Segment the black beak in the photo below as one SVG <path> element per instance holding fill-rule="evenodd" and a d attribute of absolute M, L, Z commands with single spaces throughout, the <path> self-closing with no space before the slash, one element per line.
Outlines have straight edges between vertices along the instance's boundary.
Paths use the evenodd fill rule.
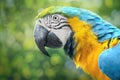
<path fill-rule="evenodd" d="M 34 35 L 35 41 L 38 47 L 41 51 L 41 53 L 42 51 L 45 55 L 50 56 L 46 50 L 45 49 L 46 39 L 48 32 L 46 29 L 38 24 L 36 24 L 34 31 Z"/>
<path fill-rule="evenodd" d="M 45 46 L 52 48 L 57 48 L 62 46 L 62 42 L 61 41 L 54 33 L 49 31 L 39 24 L 36 24 L 35 27 L 34 31 L 34 35 L 35 41 L 38 47 L 42 53 L 50 57 L 50 56 L 47 51 L 46 52 Z"/>

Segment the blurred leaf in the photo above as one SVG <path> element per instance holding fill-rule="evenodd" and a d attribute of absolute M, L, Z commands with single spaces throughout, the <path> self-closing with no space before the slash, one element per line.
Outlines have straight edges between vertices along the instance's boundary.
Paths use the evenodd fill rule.
<path fill-rule="evenodd" d="M 32 8 L 31 7 L 33 4 L 33 0 L 28 0 L 30 1 L 26 0 L 25 1 L 25 3 L 28 8 Z"/>

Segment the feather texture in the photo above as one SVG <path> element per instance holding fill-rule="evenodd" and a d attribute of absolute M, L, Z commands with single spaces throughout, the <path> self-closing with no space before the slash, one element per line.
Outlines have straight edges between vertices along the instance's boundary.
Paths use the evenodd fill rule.
<path fill-rule="evenodd" d="M 81 67 L 84 71 L 91 75 L 98 80 L 110 80 L 105 74 L 101 72 L 98 66 L 98 58 L 101 52 L 108 48 L 107 43 L 108 45 L 108 41 L 104 41 L 103 43 L 98 42 L 97 38 L 92 31 L 90 27 L 90 25 L 83 21 L 81 21 L 76 17 L 69 19 L 68 21 L 74 33 L 75 42 L 77 43 L 76 50 L 75 49 L 76 53 L 74 57 L 74 61 L 77 67 Z"/>
<path fill-rule="evenodd" d="M 102 72 L 109 76 L 112 80 L 120 80 L 120 49 L 119 51 L 120 47 L 120 42 L 119 44 L 120 41 L 117 39 L 111 40 L 112 43 L 110 45 L 111 47 L 112 45 L 112 47 L 102 52 L 99 58 L 99 66 L 101 70 L 102 71 L 104 71 Z"/>

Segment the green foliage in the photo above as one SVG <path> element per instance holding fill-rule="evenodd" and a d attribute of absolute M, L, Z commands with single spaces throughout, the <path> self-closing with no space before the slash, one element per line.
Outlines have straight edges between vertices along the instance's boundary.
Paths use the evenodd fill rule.
<path fill-rule="evenodd" d="M 44 8 L 54 5 L 68 6 L 72 6 L 86 8 L 100 14 L 102 16 L 107 20 L 117 26 L 120 26 L 120 22 L 119 24 L 120 18 L 119 14 L 120 12 L 120 4 L 119 6 L 120 1 L 118 0 L 69 0 L 20 0 L 0 0 L 0 80 L 91 80 L 91 78 L 80 70 L 75 68 L 75 67 L 72 62 L 73 61 L 69 62 L 70 60 L 64 53 L 62 49 L 58 49 L 54 50 L 48 49 L 52 56 L 53 57 L 49 58 L 41 54 L 36 45 L 34 41 L 33 35 L 33 31 L 35 22 L 35 17 L 39 11 L 40 11 Z M 94 3 L 96 5 L 90 5 Z"/>

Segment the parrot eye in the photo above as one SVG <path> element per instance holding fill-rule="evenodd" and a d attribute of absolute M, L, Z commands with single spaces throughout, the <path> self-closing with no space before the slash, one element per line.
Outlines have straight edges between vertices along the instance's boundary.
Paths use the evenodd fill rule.
<path fill-rule="evenodd" d="M 44 19 L 44 23 L 48 28 L 53 29 L 58 29 L 63 27 L 64 26 L 68 25 L 67 22 L 67 18 L 61 15 L 57 14 L 53 14 L 51 15 L 47 15 Z"/>
<path fill-rule="evenodd" d="M 59 21 L 59 16 L 57 15 L 53 15 L 52 18 L 54 21 Z"/>

